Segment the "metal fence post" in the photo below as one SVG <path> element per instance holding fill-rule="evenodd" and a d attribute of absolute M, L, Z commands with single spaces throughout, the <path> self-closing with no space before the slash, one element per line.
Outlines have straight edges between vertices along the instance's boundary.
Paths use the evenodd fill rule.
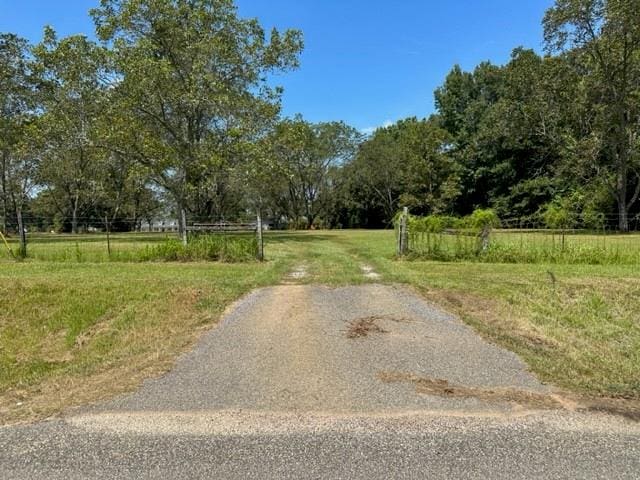
<path fill-rule="evenodd" d="M 17 218 L 19 238 L 19 249 L 18 253 L 21 258 L 27 258 L 27 237 L 26 228 L 24 224 L 22 213 L 22 209 L 18 208 L 17 214 Z"/>
<path fill-rule="evenodd" d="M 263 230 L 263 226 L 261 214 L 259 211 L 257 214 L 257 227 L 256 231 L 257 237 L 257 246 L 258 250 L 257 253 L 257 257 L 259 261 L 264 261 L 264 253 Z"/>
<path fill-rule="evenodd" d="M 408 207 L 404 207 L 402 215 L 400 219 L 399 231 L 398 246 L 398 255 L 403 256 L 407 254 L 409 249 L 408 224 Z"/>
<path fill-rule="evenodd" d="M 185 248 L 188 244 L 187 218 L 187 217 L 185 208 L 181 208 L 180 211 L 180 225 L 178 229 L 181 233 L 181 240 Z"/>

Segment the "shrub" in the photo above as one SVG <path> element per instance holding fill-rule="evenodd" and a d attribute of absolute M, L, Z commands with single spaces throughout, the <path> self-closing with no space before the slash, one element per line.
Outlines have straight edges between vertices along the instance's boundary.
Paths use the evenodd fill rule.
<path fill-rule="evenodd" d="M 499 218 L 495 211 L 491 209 L 477 209 L 471 214 L 463 219 L 463 223 L 469 228 L 479 231 L 481 231 L 486 228 L 498 228 L 501 223 Z"/>

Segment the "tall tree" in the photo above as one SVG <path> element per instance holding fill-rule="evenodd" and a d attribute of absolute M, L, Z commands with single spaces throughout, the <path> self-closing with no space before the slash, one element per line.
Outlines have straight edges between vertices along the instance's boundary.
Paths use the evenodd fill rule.
<path fill-rule="evenodd" d="M 379 216 L 376 211 L 380 211 L 383 218 L 383 223 L 390 225 L 398 209 L 401 196 L 405 193 L 407 184 L 407 173 L 398 150 L 398 144 L 393 128 L 378 128 L 368 140 L 362 144 L 355 159 L 346 169 L 347 178 L 351 181 L 344 186 L 349 189 L 348 197 L 359 203 L 356 208 L 364 210 L 361 220 L 368 226 L 371 222 L 375 223 Z"/>
<path fill-rule="evenodd" d="M 77 233 L 80 214 L 90 209 L 96 197 L 97 189 L 96 179 L 100 171 L 98 165 L 100 157 L 105 154 L 97 145 L 98 134 L 97 130 L 98 120 L 106 105 L 109 78 L 106 61 L 106 51 L 80 34 L 59 40 L 52 28 L 46 28 L 43 42 L 34 49 L 37 72 L 40 79 L 39 93 L 43 111 L 40 121 L 43 136 L 42 149 L 43 161 L 40 173 L 41 181 L 46 187 L 56 191 L 50 198 L 59 200 L 58 211 L 65 216 L 69 213 L 73 233 Z"/>
<path fill-rule="evenodd" d="M 475 207 L 488 205 L 494 174 L 492 170 L 495 158 L 494 152 L 490 149 L 485 148 L 479 140 L 487 114 L 500 97 L 503 86 L 503 69 L 484 61 L 475 68 L 473 72 L 464 72 L 459 66 L 455 66 L 447 76 L 444 83 L 435 93 L 435 101 L 442 127 L 451 135 L 449 153 L 462 168 L 461 175 L 461 194 L 456 202 L 459 213 L 470 213 Z"/>
<path fill-rule="evenodd" d="M 560 167 L 569 155 L 569 147 L 574 139 L 582 136 L 589 121 L 588 111 L 580 106 L 582 77 L 572 69 L 566 56 L 542 57 L 531 50 L 516 48 L 506 65 L 499 67 L 484 63 L 471 72 L 464 72 L 456 66 L 449 75 L 443 86 L 436 91 L 436 102 L 441 125 L 452 135 L 448 153 L 461 168 L 460 194 L 456 207 L 457 212 L 465 214 L 478 207 L 491 207 L 496 209 L 502 217 L 524 217 L 536 214 L 540 208 L 564 190 L 575 188 L 576 180 L 560 174 Z"/>
<path fill-rule="evenodd" d="M 291 30 L 281 33 L 274 29 L 268 42 L 262 28 L 256 20 L 241 19 L 232 0 L 101 0 L 100 7 L 92 11 L 100 39 L 112 44 L 118 82 L 117 89 L 122 116 L 112 124 L 119 129 L 111 133 L 116 148 L 126 147 L 126 154 L 134 157 L 147 169 L 155 182 L 170 193 L 176 204 L 180 217 L 180 233 L 186 243 L 186 211 L 189 201 L 207 179 L 207 174 L 238 139 L 259 135 L 267 122 L 278 114 L 280 90 L 267 86 L 266 75 L 296 67 L 302 46 L 301 32 Z"/>
<path fill-rule="evenodd" d="M 341 166 L 351 160 L 361 139 L 358 131 L 342 122 L 334 122 L 311 124 L 299 117 L 279 123 L 275 131 L 272 146 L 278 168 L 275 172 L 280 176 L 284 172 L 284 178 L 288 178 L 285 195 L 289 206 L 288 216 L 298 222 L 304 220 L 308 229 L 315 226 L 317 220 L 327 213 L 332 189 L 330 172 L 333 168 Z"/>
<path fill-rule="evenodd" d="M 34 185 L 38 158 L 30 146 L 29 140 L 33 125 L 35 105 L 33 89 L 32 62 L 29 51 L 30 47 L 27 41 L 12 34 L 0 34 L 0 190 L 2 206 L 2 229 L 6 231 L 10 214 L 15 215 L 20 239 L 22 255 L 26 255 L 26 247 L 25 226 L 23 220 L 23 212 L 26 201 Z"/>
<path fill-rule="evenodd" d="M 549 51 L 569 51 L 576 67 L 583 74 L 589 102 L 593 111 L 599 112 L 594 124 L 591 143 L 597 150 L 592 160 L 598 164 L 598 177 L 607 183 L 618 205 L 619 227 L 621 231 L 629 231 L 629 211 L 636 203 L 640 195 L 640 21 L 640 0 L 556 0 L 555 5 L 547 11 L 544 19 L 545 41 Z"/>
<path fill-rule="evenodd" d="M 350 187 L 355 198 L 364 196 L 369 198 L 361 203 L 367 208 L 379 209 L 383 212 L 385 224 L 390 225 L 399 208 L 405 206 L 411 207 L 416 213 L 436 213 L 451 212 L 455 200 L 459 194 L 459 168 L 448 151 L 452 136 L 441 127 L 437 117 L 427 119 L 421 120 L 414 118 L 405 119 L 387 128 L 378 129 L 361 147 L 353 163 L 347 167 L 347 171 L 353 180 Z M 368 214 L 375 217 L 374 211 Z"/>

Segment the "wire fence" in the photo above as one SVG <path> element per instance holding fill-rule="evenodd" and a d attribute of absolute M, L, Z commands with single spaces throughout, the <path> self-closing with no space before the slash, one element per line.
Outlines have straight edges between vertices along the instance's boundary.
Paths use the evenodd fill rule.
<path fill-rule="evenodd" d="M 408 255 L 415 258 L 443 261 L 471 261 L 505 263 L 612 264 L 640 265 L 640 218 L 634 217 L 629 220 L 630 233 L 621 233 L 616 227 L 618 218 L 614 216 L 600 216 L 595 227 L 593 222 L 577 220 L 563 228 L 549 228 L 543 221 L 531 218 L 502 220 L 491 228 L 487 238 L 483 237 L 482 229 L 464 223 L 464 219 L 449 217 L 439 217 L 437 222 L 408 221 Z M 179 241 L 178 220 L 170 217 L 144 219 L 136 218 L 120 218 L 113 222 L 94 217 L 77 217 L 77 233 L 68 232 L 71 218 L 26 216 L 24 218 L 28 258 L 43 260 L 71 262 L 135 261 L 154 258 L 154 249 L 165 248 L 166 258 L 181 259 L 177 245 L 172 252 L 164 244 Z M 239 254 L 261 248 L 262 240 L 255 246 L 255 225 L 250 222 L 241 223 L 218 222 L 192 223 L 189 230 L 194 237 L 204 236 L 202 230 L 209 236 L 218 236 L 223 238 L 199 242 L 200 246 L 208 249 L 204 256 L 208 258 L 217 258 L 226 255 L 233 259 L 236 249 Z M 4 234 L 0 242 L 0 258 L 18 257 L 20 240 L 16 225 L 9 222 L 6 229 L 0 223 L 0 231 Z M 251 245 L 233 245 L 227 240 L 241 236 L 251 237 Z M 267 223 L 263 226 L 266 231 L 271 226 Z"/>
<path fill-rule="evenodd" d="M 16 223 L 8 223 L 5 229 L 0 223 L 0 258 L 27 259 L 60 262 L 99 262 L 120 261 L 131 262 L 151 260 L 206 260 L 243 261 L 263 256 L 255 234 L 256 225 L 247 223 L 211 222 L 205 224 L 190 222 L 188 226 L 190 241 L 188 247 L 183 246 L 179 235 L 178 220 L 169 217 L 152 219 L 119 218 L 113 221 L 91 217 L 77 217 L 74 222 L 78 225 L 75 233 L 70 231 L 71 219 L 56 217 L 37 217 L 26 215 L 23 220 L 27 248 L 24 252 Z"/>
<path fill-rule="evenodd" d="M 502 221 L 488 230 L 463 224 L 453 225 L 440 224 L 439 228 L 429 228 L 417 222 L 409 222 L 408 233 L 408 254 L 417 258 L 446 261 L 474 261 L 496 263 L 543 263 L 600 265 L 615 264 L 640 265 L 640 225 L 636 219 L 629 223 L 633 230 L 625 234 L 613 227 L 614 223 L 604 222 L 594 229 L 587 224 L 574 223 L 566 228 L 549 228 L 544 222 L 528 219 L 510 219 Z"/>

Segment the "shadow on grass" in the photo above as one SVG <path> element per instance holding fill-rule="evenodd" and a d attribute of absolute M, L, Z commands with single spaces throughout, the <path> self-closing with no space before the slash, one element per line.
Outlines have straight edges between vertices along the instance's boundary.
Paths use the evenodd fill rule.
<path fill-rule="evenodd" d="M 335 236 L 333 236 L 321 233 L 299 232 L 272 232 L 265 232 L 264 239 L 266 243 L 279 244 L 291 242 L 306 243 L 311 243 L 319 241 L 331 241 L 335 240 Z"/>

